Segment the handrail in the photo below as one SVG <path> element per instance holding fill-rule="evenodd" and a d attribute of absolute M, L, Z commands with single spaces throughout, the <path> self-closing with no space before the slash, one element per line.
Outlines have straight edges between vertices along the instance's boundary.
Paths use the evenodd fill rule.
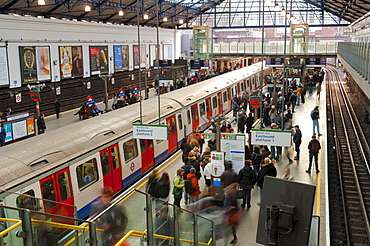
<path fill-rule="evenodd" d="M 19 222 L 11 226 L 0 233 L 0 237 L 2 237 L 9 232 L 18 227 L 21 225 L 22 225 L 22 221 L 19 221 Z"/>

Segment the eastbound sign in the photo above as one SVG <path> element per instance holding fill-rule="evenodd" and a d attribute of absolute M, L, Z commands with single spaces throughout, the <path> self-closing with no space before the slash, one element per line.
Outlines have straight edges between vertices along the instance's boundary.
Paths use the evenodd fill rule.
<path fill-rule="evenodd" d="M 291 147 L 292 131 L 271 130 L 266 130 L 252 129 L 251 132 L 251 141 L 252 145 L 259 145 L 276 146 Z"/>
<path fill-rule="evenodd" d="M 166 125 L 147 125 L 137 124 L 133 124 L 133 138 L 140 139 L 144 139 L 163 140 L 167 140 L 168 136 L 168 126 Z"/>

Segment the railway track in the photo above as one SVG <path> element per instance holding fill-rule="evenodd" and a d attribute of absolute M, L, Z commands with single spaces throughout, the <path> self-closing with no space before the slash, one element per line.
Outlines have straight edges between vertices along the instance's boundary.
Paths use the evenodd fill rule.
<path fill-rule="evenodd" d="M 368 160 L 370 156 L 369 147 L 365 136 L 362 130 L 355 111 L 350 102 L 345 88 L 336 70 L 329 67 L 326 70 L 327 84 L 327 121 L 328 137 L 327 141 L 328 147 L 328 185 L 329 191 L 330 235 L 331 245 L 352 245 L 361 246 L 370 245 L 370 227 L 369 223 L 370 205 L 370 183 L 369 174 L 370 172 Z"/>

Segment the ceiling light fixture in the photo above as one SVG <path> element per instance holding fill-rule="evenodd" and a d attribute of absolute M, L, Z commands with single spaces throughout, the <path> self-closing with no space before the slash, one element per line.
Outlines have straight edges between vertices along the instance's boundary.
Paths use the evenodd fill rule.
<path fill-rule="evenodd" d="M 123 10 L 119 10 L 118 13 L 119 16 L 124 16 L 124 11 Z"/>
<path fill-rule="evenodd" d="M 167 17 L 164 17 L 163 20 L 163 22 L 167 22 L 168 21 Z"/>
<path fill-rule="evenodd" d="M 179 24 L 183 24 L 184 22 L 181 18 L 179 21 Z"/>
<path fill-rule="evenodd" d="M 91 6 L 90 5 L 86 5 L 85 8 L 85 12 L 90 12 L 91 10 Z"/>
<path fill-rule="evenodd" d="M 45 0 L 38 0 L 38 5 L 45 5 Z"/>
<path fill-rule="evenodd" d="M 149 19 L 149 15 L 148 14 L 144 14 L 143 17 L 144 20 L 148 20 Z"/>

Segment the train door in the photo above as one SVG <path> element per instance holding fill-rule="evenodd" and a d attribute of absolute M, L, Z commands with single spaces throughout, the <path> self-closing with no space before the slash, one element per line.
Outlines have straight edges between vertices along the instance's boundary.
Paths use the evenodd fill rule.
<path fill-rule="evenodd" d="M 196 104 L 192 106 L 191 106 L 192 122 L 192 131 L 195 131 L 197 128 L 199 124 L 199 118 L 198 109 L 198 105 Z"/>
<path fill-rule="evenodd" d="M 71 183 L 69 168 L 65 168 L 52 175 L 41 180 L 40 183 L 42 198 L 48 200 L 43 200 L 44 208 L 44 212 L 52 214 L 57 214 L 68 217 L 74 218 L 74 199 L 72 190 Z M 65 206 L 62 204 L 68 204 Z"/>
<path fill-rule="evenodd" d="M 241 90 L 240 87 L 241 87 L 240 83 L 237 83 L 237 95 L 240 95 L 241 94 Z"/>
<path fill-rule="evenodd" d="M 211 119 L 212 115 L 213 117 L 212 113 L 211 100 L 211 98 L 207 98 L 206 101 L 206 115 L 208 119 Z M 211 124 L 211 122 L 210 120 L 207 124 L 207 126 Z"/>
<path fill-rule="evenodd" d="M 220 93 L 217 93 L 218 107 L 218 115 L 222 115 L 223 111 L 222 95 L 222 92 L 218 92 Z"/>
<path fill-rule="evenodd" d="M 154 149 L 153 140 L 144 139 L 140 139 L 141 154 L 142 170 L 143 174 L 145 172 L 154 165 Z"/>
<path fill-rule="evenodd" d="M 119 155 L 118 144 L 115 144 L 101 151 L 100 152 L 101 163 L 103 172 L 103 182 L 105 187 L 111 187 L 115 193 L 122 189 L 122 169 Z"/>
<path fill-rule="evenodd" d="M 227 92 L 228 102 L 228 109 L 229 111 L 232 109 L 232 105 L 231 98 L 232 100 L 231 93 L 231 88 L 227 88 Z"/>
<path fill-rule="evenodd" d="M 218 105 L 217 96 L 213 96 L 212 99 L 212 107 L 213 115 L 216 116 L 218 115 Z"/>
<path fill-rule="evenodd" d="M 183 118 L 181 113 L 180 113 L 176 115 L 178 116 L 177 117 L 178 125 L 177 123 L 178 129 L 178 135 L 181 140 L 183 138 L 186 137 L 185 131 L 186 126 L 184 124 Z M 182 141 L 178 142 L 178 149 L 180 146 L 181 142 Z"/>
<path fill-rule="evenodd" d="M 177 149 L 178 141 L 177 135 L 176 116 L 174 115 L 166 119 L 166 121 L 168 128 L 169 135 L 168 138 L 168 155 Z"/>

